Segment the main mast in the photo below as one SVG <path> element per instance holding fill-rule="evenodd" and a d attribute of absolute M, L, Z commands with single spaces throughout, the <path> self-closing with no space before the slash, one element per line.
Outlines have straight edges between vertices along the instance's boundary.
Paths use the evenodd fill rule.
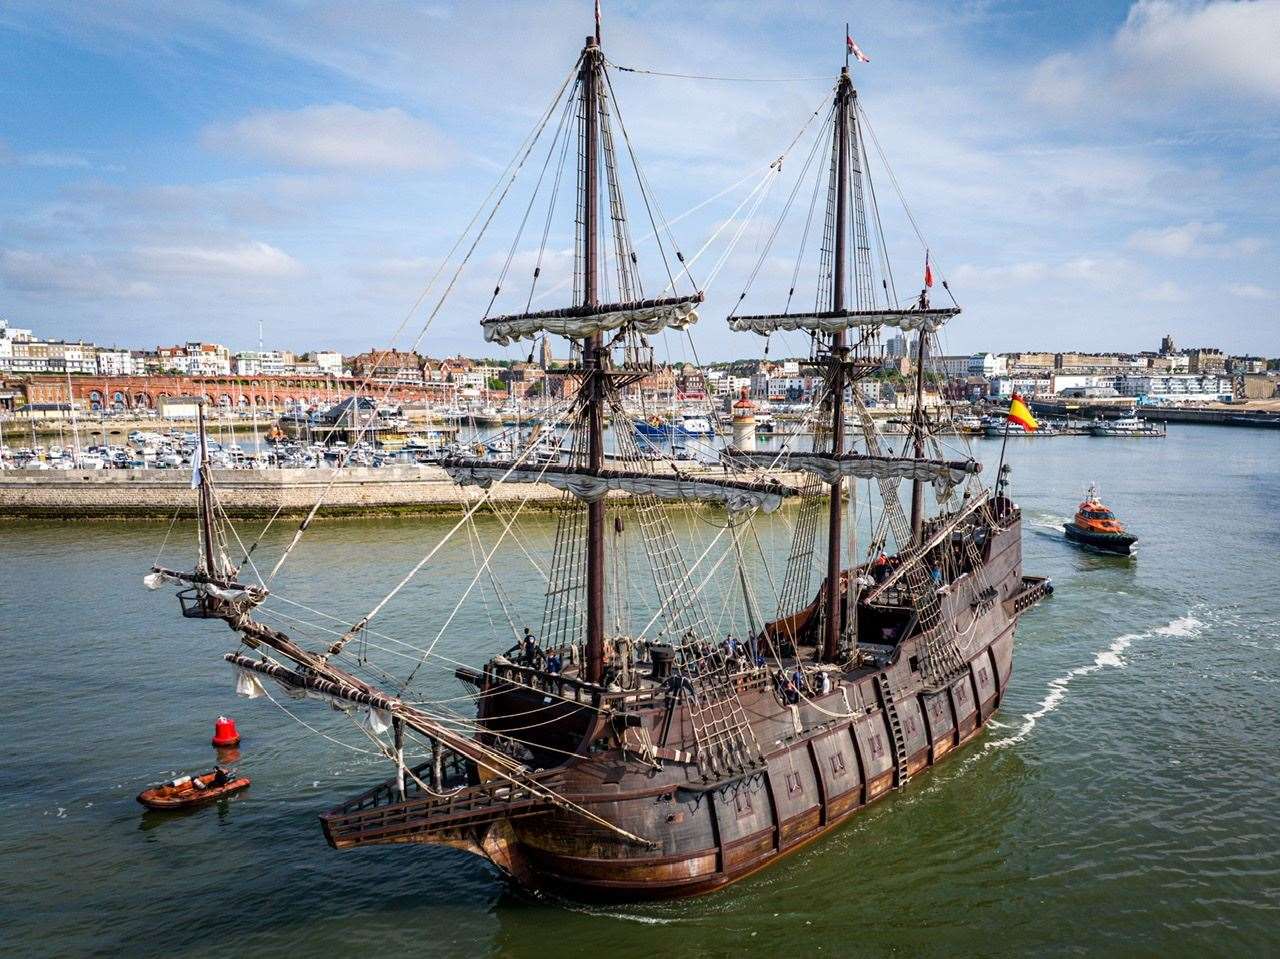
<path fill-rule="evenodd" d="M 832 311 L 845 310 L 845 287 L 848 156 L 848 118 L 853 89 L 847 65 L 842 70 L 836 96 L 835 136 L 837 140 L 835 224 L 833 258 Z M 843 505 L 843 477 L 831 482 L 827 561 L 827 604 L 823 645 L 823 659 L 830 661 L 837 659 L 842 626 L 841 605 L 841 560 Z M 844 452 L 844 405 L 846 346 L 846 331 L 842 328 L 832 333 L 830 348 L 831 432 L 832 456 L 838 456 Z"/>
<path fill-rule="evenodd" d="M 583 249 L 583 307 L 598 307 L 598 177 L 597 80 L 601 52 L 597 36 L 587 36 L 581 59 L 580 81 L 584 105 L 582 143 L 584 154 L 582 199 Z M 605 592 L 605 506 L 603 498 L 588 502 L 585 678 L 588 682 L 601 683 L 604 671 Z M 587 430 L 589 470 L 597 474 L 604 466 L 604 412 L 606 385 L 607 350 L 603 347 L 602 332 L 598 330 L 584 338 L 583 354 L 584 378 L 584 407 Z"/>

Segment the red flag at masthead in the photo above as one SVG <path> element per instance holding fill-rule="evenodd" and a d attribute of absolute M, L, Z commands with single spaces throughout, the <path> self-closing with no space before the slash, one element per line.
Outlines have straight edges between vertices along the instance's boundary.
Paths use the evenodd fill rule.
<path fill-rule="evenodd" d="M 926 249 L 926 254 L 924 272 L 924 283 L 926 288 L 931 288 L 933 284 L 933 276 L 930 262 L 929 253 Z"/>
<path fill-rule="evenodd" d="M 864 53 L 848 32 L 846 35 L 847 53 L 854 56 L 858 60 L 863 63 L 871 63 L 870 58 L 864 54 Z"/>

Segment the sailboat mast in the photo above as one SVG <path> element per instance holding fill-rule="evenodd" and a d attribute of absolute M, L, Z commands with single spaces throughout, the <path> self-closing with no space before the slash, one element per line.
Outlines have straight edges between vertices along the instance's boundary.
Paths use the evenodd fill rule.
<path fill-rule="evenodd" d="M 583 101 L 583 237 L 583 306 L 598 306 L 597 218 L 598 208 L 598 172 L 597 85 L 600 51 L 596 36 L 588 36 L 582 57 L 580 78 Z M 587 682 L 602 682 L 604 671 L 605 594 L 605 507 L 603 499 L 588 503 L 587 550 L 587 612 L 585 661 Z M 588 466 L 593 473 L 602 470 L 604 463 L 605 350 L 602 345 L 602 333 L 597 331 L 586 338 L 583 351 L 585 396 L 584 405 L 588 444 Z"/>
<path fill-rule="evenodd" d="M 836 199 L 833 258 L 832 309 L 839 312 L 845 309 L 846 224 L 847 214 L 846 208 L 848 169 L 848 117 L 852 86 L 847 66 L 842 69 L 836 96 L 835 136 L 837 140 Z M 837 658 L 841 631 L 841 561 L 843 505 L 842 498 L 843 479 L 837 479 L 830 488 L 825 629 L 823 645 L 823 659 L 830 661 Z M 845 444 L 844 415 L 845 363 L 847 350 L 845 330 L 832 333 L 830 354 L 832 455 L 837 456 L 843 453 Z"/>
<path fill-rule="evenodd" d="M 214 564 L 214 552 L 211 503 L 211 497 L 209 489 L 209 474 L 204 405 L 203 399 L 197 403 L 198 417 L 198 433 L 200 457 L 200 464 L 198 473 L 199 493 L 198 497 L 201 528 L 201 536 L 206 576 L 216 578 L 220 575 Z"/>

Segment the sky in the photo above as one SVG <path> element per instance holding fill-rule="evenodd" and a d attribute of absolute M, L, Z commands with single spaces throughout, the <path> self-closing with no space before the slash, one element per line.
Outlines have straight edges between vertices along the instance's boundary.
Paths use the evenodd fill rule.
<path fill-rule="evenodd" d="M 813 297 L 814 247 L 797 256 L 812 175 L 786 207 L 820 122 L 844 56 L 844 22 L 872 63 L 855 65 L 854 80 L 876 144 L 868 159 L 899 293 L 918 286 L 925 247 L 963 309 L 943 336 L 947 352 L 1156 349 L 1167 331 L 1183 346 L 1214 345 L 1236 353 L 1280 355 L 1280 0 L 776 3 L 603 0 L 603 47 L 611 64 L 711 80 L 611 71 L 615 101 L 655 206 L 707 297 L 691 336 L 665 334 L 661 358 L 713 360 L 762 354 L 759 337 L 729 332 L 723 319 L 739 300 L 749 312 L 781 311 L 799 260 L 797 304 Z M 511 254 L 495 313 L 568 305 L 571 291 L 558 280 L 572 265 L 572 211 L 548 204 L 555 163 L 535 190 L 556 120 L 543 135 L 456 279 L 457 243 L 547 109 L 592 29 L 592 0 L 402 3 L 349 0 L 3 2 L 0 15 L 0 318 L 43 335 L 144 348 L 196 338 L 251 350 L 261 324 L 267 348 L 361 350 L 384 346 L 519 359 L 529 347 L 484 344 L 479 324 Z M 666 281 L 638 191 L 628 191 L 629 214 L 648 291 Z M 773 356 L 806 352 L 795 334 L 770 345 Z M 917 237 L 892 186 L 895 179 L 921 232 Z M 545 278 L 529 292 L 540 248 Z"/>

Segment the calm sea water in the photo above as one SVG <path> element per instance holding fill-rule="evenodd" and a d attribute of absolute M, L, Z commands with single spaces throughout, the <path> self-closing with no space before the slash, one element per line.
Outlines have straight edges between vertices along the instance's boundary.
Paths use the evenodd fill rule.
<path fill-rule="evenodd" d="M 409 847 L 334 853 L 323 842 L 315 814 L 389 775 L 348 721 L 319 704 L 237 700 L 221 654 L 234 645 L 225 626 L 180 620 L 169 592 L 146 593 L 139 582 L 167 534 L 165 523 L 0 524 L 0 632 L 6 657 L 0 709 L 0 952 L 15 955 L 345 956 L 412 952 L 427 956 L 813 955 L 1235 954 L 1280 951 L 1280 573 L 1280 433 L 1175 425 L 1166 440 L 1012 439 L 1015 496 L 1024 509 L 1026 571 L 1053 576 L 1058 592 L 1021 621 L 1012 684 L 996 727 L 949 762 L 790 859 L 721 893 L 692 901 L 637 907 L 598 908 L 532 897 L 509 887 L 482 861 L 447 850 Z M 443 519 L 324 522 L 312 531 L 276 586 L 281 594 L 352 621 L 366 609 L 452 525 Z M 213 764 L 208 740 L 219 712 L 235 715 L 244 737 L 240 766 L 254 781 L 242 798 L 183 817 L 144 814 L 133 797 L 146 782 Z M 382 631 L 420 645 L 431 641 L 476 568 L 465 536 L 387 609 Z M 1059 530 L 1091 480 L 1142 540 L 1136 560 L 1104 558 L 1066 545 Z M 473 664 L 511 640 L 499 602 L 480 586 L 436 651 Z M 535 581 L 512 560 L 498 569 L 509 604 L 533 603 Z M 546 520 L 525 523 L 525 547 L 543 559 L 551 538 Z M 461 696 L 460 684 L 436 667 L 429 689 L 440 699 Z M 165 553 L 177 562 L 190 548 L 190 529 L 179 527 Z M 384 648 L 381 661 L 404 674 L 413 664 Z M 763 530 L 766 551 L 783 541 L 777 519 Z M 271 531 L 261 551 L 269 556 L 289 530 Z M 994 462 L 999 443 L 979 440 L 977 452 Z M 321 622 L 302 607 L 276 606 L 289 616 Z M 685 535 L 706 539 L 694 518 Z M 324 634 L 277 617 L 280 626 Z"/>

